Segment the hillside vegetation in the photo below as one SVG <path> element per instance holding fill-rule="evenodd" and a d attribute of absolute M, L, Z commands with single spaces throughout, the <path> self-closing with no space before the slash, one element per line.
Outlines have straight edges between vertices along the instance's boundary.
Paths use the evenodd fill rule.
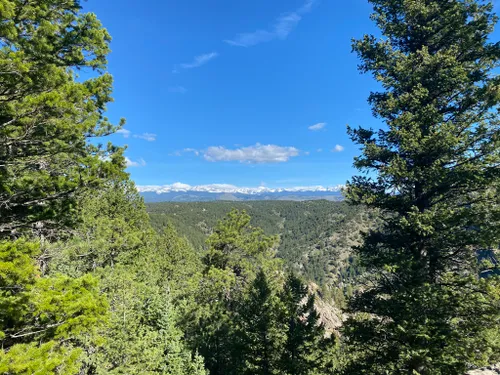
<path fill-rule="evenodd" d="M 153 227 L 161 231 L 169 222 L 198 249 L 204 248 L 207 236 L 211 234 L 218 221 L 222 220 L 232 209 L 245 211 L 251 216 L 251 225 L 262 228 L 267 235 L 279 235 L 279 245 L 276 253 L 288 266 L 321 285 L 329 284 L 337 286 L 353 277 L 358 271 L 351 255 L 351 247 L 361 242 L 361 231 L 366 231 L 375 221 L 374 212 L 358 207 L 350 206 L 344 202 L 318 201 L 256 201 L 254 202 L 197 202 L 175 203 L 171 202 L 151 203 L 146 205 Z"/>

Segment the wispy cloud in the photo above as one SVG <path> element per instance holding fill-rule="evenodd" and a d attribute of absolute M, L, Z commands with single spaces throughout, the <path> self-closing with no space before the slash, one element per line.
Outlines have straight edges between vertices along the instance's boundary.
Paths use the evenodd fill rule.
<path fill-rule="evenodd" d="M 137 161 L 134 161 L 127 157 L 125 157 L 126 165 L 128 167 L 141 167 L 146 165 L 146 162 L 142 158 Z"/>
<path fill-rule="evenodd" d="M 332 149 L 332 152 L 340 152 L 344 151 L 344 147 L 338 144 Z"/>
<path fill-rule="evenodd" d="M 235 149 L 228 149 L 222 146 L 214 147 L 210 147 L 203 151 L 203 155 L 206 160 L 211 162 L 230 161 L 238 161 L 242 163 L 271 163 L 286 162 L 292 157 L 298 156 L 300 152 L 296 147 L 285 147 L 274 145 L 262 145 L 258 143 L 255 146 L 243 147 Z"/>
<path fill-rule="evenodd" d="M 217 52 L 212 52 L 206 54 L 200 55 L 195 57 L 193 61 L 189 63 L 184 63 L 179 65 L 180 68 L 185 69 L 189 69 L 201 67 L 203 65 L 204 65 L 219 56 Z M 174 71 L 176 71 L 175 68 Z"/>
<path fill-rule="evenodd" d="M 142 134 L 134 134 L 133 137 L 136 138 L 145 140 L 151 142 L 156 140 L 156 134 L 148 133 L 144 133 Z"/>
<path fill-rule="evenodd" d="M 116 131 L 117 134 L 121 134 L 124 138 L 129 138 L 131 133 L 132 132 L 126 129 L 123 128 Z"/>
<path fill-rule="evenodd" d="M 327 124 L 328 123 L 323 122 L 322 123 L 318 123 L 308 127 L 309 130 L 314 131 L 318 131 L 325 128 Z"/>
<path fill-rule="evenodd" d="M 188 153 L 193 153 L 197 156 L 201 153 L 197 150 L 192 148 L 186 148 L 182 151 Z"/>
<path fill-rule="evenodd" d="M 168 155 L 172 156 L 176 156 L 179 157 L 183 155 L 188 153 L 192 153 L 197 156 L 199 156 L 204 151 L 191 148 L 185 148 L 182 150 L 178 150 Z"/>
<path fill-rule="evenodd" d="M 172 86 L 174 87 L 169 87 L 169 92 L 174 93 L 184 94 L 187 93 L 188 90 L 185 87 L 181 86 Z"/>
<path fill-rule="evenodd" d="M 132 136 L 135 138 L 141 139 L 152 142 L 156 140 L 156 134 L 151 133 L 133 134 L 130 130 L 122 128 L 115 133 L 120 134 L 125 138 L 129 138 Z"/>
<path fill-rule="evenodd" d="M 323 149 L 322 148 L 318 148 L 317 151 L 319 153 L 323 152 Z"/>
<path fill-rule="evenodd" d="M 303 15 L 311 11 L 313 6 L 316 2 L 316 0 L 307 0 L 304 5 L 292 12 L 285 13 L 278 17 L 272 25 L 272 26 L 269 30 L 261 29 L 254 31 L 256 32 L 242 33 L 238 34 L 235 38 L 224 41 L 233 46 L 248 47 L 267 42 L 277 39 L 282 40 L 286 39 L 290 33 L 294 30 L 302 19 Z"/>

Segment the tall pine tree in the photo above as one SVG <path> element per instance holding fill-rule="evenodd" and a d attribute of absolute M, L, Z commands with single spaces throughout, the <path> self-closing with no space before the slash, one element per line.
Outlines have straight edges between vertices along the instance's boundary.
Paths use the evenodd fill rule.
<path fill-rule="evenodd" d="M 250 287 L 249 292 L 238 304 L 237 313 L 235 314 L 233 343 L 234 347 L 233 353 L 233 366 L 235 366 L 236 373 L 244 375 L 265 375 L 282 374 L 280 367 L 280 357 L 282 349 L 286 342 L 286 321 L 282 319 L 284 306 L 280 300 L 273 286 L 263 270 L 259 270 Z"/>
<path fill-rule="evenodd" d="M 383 34 L 382 40 L 368 35 L 354 42 L 353 47 L 361 59 L 361 71 L 372 73 L 384 90 L 369 95 L 374 115 L 383 119 L 386 126 L 377 132 L 370 129 L 349 129 L 352 139 L 362 146 L 363 154 L 355 160 L 355 166 L 367 174 L 355 177 L 347 186 L 347 196 L 352 203 L 380 209 L 385 221 L 380 228 L 367 234 L 363 245 L 357 249 L 362 265 L 373 275 L 371 284 L 351 301 L 351 312 L 355 313 L 345 327 L 345 341 L 354 356 L 346 374 L 407 374 L 434 375 L 463 373 L 468 364 L 481 364 L 498 358 L 499 350 L 491 340 L 499 326 L 498 282 L 493 279 L 478 280 L 476 250 L 497 247 L 500 241 L 500 120 L 498 116 L 500 78 L 493 75 L 500 62 L 500 44 L 490 42 L 489 37 L 497 20 L 491 3 L 472 0 L 370 0 L 375 11 L 372 17 Z"/>
<path fill-rule="evenodd" d="M 308 286 L 301 281 L 296 275 L 290 273 L 287 278 L 280 295 L 280 299 L 284 305 L 284 315 L 282 318 L 286 326 L 286 341 L 281 350 L 281 367 L 286 374 L 301 375 L 318 374 L 323 373 L 330 359 L 326 354 L 327 350 L 332 346 L 332 340 L 327 338 L 324 325 L 320 320 L 320 316 L 315 307 L 315 294 L 309 293 Z"/>
<path fill-rule="evenodd" d="M 187 328 L 187 335 L 193 349 L 199 352 L 205 359 L 206 366 L 212 375 L 223 375 L 238 374 L 240 367 L 235 358 L 234 329 L 234 319 L 238 305 L 238 301 L 244 301 L 249 292 L 249 288 L 261 270 L 277 279 L 282 262 L 275 257 L 276 237 L 265 235 L 262 229 L 250 226 L 250 216 L 243 212 L 233 210 L 214 228 L 214 232 L 207 240 L 208 249 L 203 259 L 204 267 L 203 276 L 199 283 L 196 299 L 196 306 L 191 319 L 197 323 Z"/>
<path fill-rule="evenodd" d="M 80 0 L 0 0 L 0 236 L 12 236 L 33 227 L 40 233 L 48 233 L 72 223 L 75 219 L 76 193 L 89 186 L 99 186 L 109 174 L 122 174 L 125 165 L 120 149 L 110 145 L 106 147 L 88 143 L 89 139 L 109 134 L 116 129 L 104 115 L 107 103 L 111 101 L 112 76 L 105 72 L 111 37 L 94 14 L 81 12 Z M 85 80 L 78 77 L 78 71 L 92 72 L 93 77 Z"/>

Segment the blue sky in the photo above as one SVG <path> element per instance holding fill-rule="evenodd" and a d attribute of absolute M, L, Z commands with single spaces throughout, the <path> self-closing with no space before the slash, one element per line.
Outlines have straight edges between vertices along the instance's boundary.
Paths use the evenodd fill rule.
<path fill-rule="evenodd" d="M 111 136 L 114 143 L 128 146 L 126 153 L 131 165 L 128 170 L 138 185 L 162 185 L 177 182 L 193 185 L 221 183 L 243 186 L 287 187 L 316 185 L 331 186 L 344 183 L 353 175 L 352 160 L 360 151 L 346 136 L 346 124 L 378 127 L 380 122 L 372 118 L 366 99 L 370 91 L 377 87 L 370 75 L 360 75 L 357 69 L 358 59 L 351 51 L 351 38 L 376 31 L 369 18 L 372 9 L 366 0 L 335 1 L 331 0 L 158 0 L 142 1 L 132 0 L 112 1 L 90 0 L 84 3 L 84 10 L 95 12 L 113 37 L 108 71 L 114 76 L 114 103 L 110 105 L 108 115 L 113 122 L 124 116 L 128 122 L 122 133 Z"/>

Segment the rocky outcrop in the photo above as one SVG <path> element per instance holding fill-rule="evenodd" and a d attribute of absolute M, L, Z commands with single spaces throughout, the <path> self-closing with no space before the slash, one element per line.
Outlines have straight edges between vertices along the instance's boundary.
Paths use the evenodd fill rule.
<path fill-rule="evenodd" d="M 337 307 L 335 305 L 333 301 L 328 302 L 324 300 L 318 292 L 319 288 L 317 284 L 310 282 L 308 286 L 309 290 L 309 293 L 316 295 L 315 304 L 315 308 L 320 316 L 320 322 L 323 323 L 328 334 L 337 333 L 339 328 L 342 325 L 343 317 L 342 311 Z"/>
<path fill-rule="evenodd" d="M 499 375 L 500 373 L 500 364 L 496 365 L 487 367 L 482 369 L 474 370 L 471 371 L 466 374 L 469 375 Z"/>

